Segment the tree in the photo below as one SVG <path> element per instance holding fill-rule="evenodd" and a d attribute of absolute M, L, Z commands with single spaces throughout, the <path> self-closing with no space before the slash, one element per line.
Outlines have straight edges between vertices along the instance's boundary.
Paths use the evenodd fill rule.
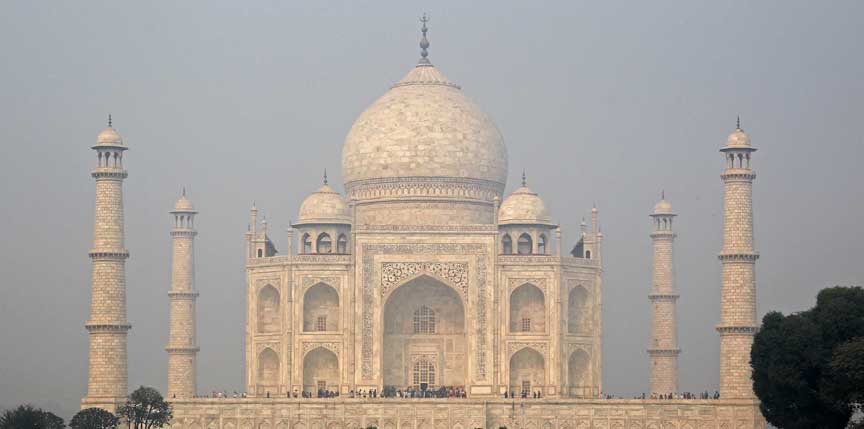
<path fill-rule="evenodd" d="M 6 410 L 0 417 L 0 429 L 61 429 L 65 428 L 65 424 L 62 419 L 54 414 L 29 405 L 22 405 L 13 410 Z"/>
<path fill-rule="evenodd" d="M 816 306 L 806 311 L 786 316 L 778 312 L 768 313 L 763 319 L 762 328 L 756 336 L 751 352 L 751 364 L 753 368 L 754 391 L 761 401 L 760 408 L 768 423 L 781 428 L 845 428 L 857 406 L 861 403 L 864 373 L 864 289 L 857 287 L 835 287 L 822 290 L 818 295 Z"/>
<path fill-rule="evenodd" d="M 73 429 L 115 429 L 119 424 L 119 418 L 113 414 L 101 408 L 88 408 L 77 412 L 70 422 L 69 427 Z"/>
<path fill-rule="evenodd" d="M 118 415 L 124 419 L 130 429 L 147 429 L 164 427 L 172 419 L 172 410 L 170 404 L 167 403 L 159 392 L 153 388 L 141 386 L 131 394 L 128 401 L 118 409 Z"/>

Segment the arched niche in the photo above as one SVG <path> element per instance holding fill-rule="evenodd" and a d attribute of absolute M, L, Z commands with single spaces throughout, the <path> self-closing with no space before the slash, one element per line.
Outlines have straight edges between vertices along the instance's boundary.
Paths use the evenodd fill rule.
<path fill-rule="evenodd" d="M 346 254 L 348 253 L 347 244 L 347 238 L 345 234 L 339 234 L 337 241 L 337 253 L 340 254 Z"/>
<path fill-rule="evenodd" d="M 542 234 L 538 237 L 537 254 L 542 255 L 548 254 L 547 253 L 547 239 L 545 234 Z"/>
<path fill-rule="evenodd" d="M 543 355 L 534 349 L 529 347 L 525 347 L 513 355 L 510 359 L 509 367 L 510 375 L 510 391 L 516 393 L 522 392 L 527 390 L 528 394 L 541 389 L 546 384 L 545 373 L 545 361 Z"/>
<path fill-rule="evenodd" d="M 320 233 L 316 241 L 316 253 L 323 254 L 327 254 L 332 253 L 333 249 L 333 245 L 331 237 L 328 233 Z"/>
<path fill-rule="evenodd" d="M 336 290 L 326 283 L 319 283 L 306 290 L 303 300 L 303 332 L 312 332 L 337 331 L 339 328 L 340 311 L 339 306 L 339 296 Z"/>
<path fill-rule="evenodd" d="M 309 233 L 304 233 L 301 238 L 301 242 L 302 254 L 311 254 L 313 250 L 312 249 L 312 241 L 311 237 Z"/>
<path fill-rule="evenodd" d="M 588 353 L 581 349 L 576 349 L 570 355 L 568 359 L 568 371 L 567 369 L 569 392 L 570 396 L 583 398 L 591 396 L 590 369 L 590 361 Z"/>
<path fill-rule="evenodd" d="M 257 378 L 259 388 L 265 395 L 267 391 L 272 395 L 278 392 L 280 362 L 277 353 L 268 347 L 262 350 L 258 355 Z"/>
<path fill-rule="evenodd" d="M 439 280 L 427 275 L 422 275 L 397 287 L 386 300 L 383 311 L 383 337 L 382 360 L 383 384 L 403 389 L 413 384 L 413 365 L 420 359 L 427 359 L 435 368 L 435 381 L 437 386 L 465 386 L 468 356 L 464 306 L 460 295 L 451 287 Z"/>
<path fill-rule="evenodd" d="M 338 391 L 340 382 L 338 357 L 334 352 L 323 347 L 317 347 L 306 354 L 303 359 L 303 387 L 304 391 L 312 393 L 312 396 L 317 396 L 319 389 L 334 391 Z"/>
<path fill-rule="evenodd" d="M 581 334 L 586 333 L 589 327 L 587 326 L 588 318 L 588 292 L 583 286 L 579 285 L 572 288 L 568 295 L 567 318 L 568 333 L 573 334 Z"/>
<path fill-rule="evenodd" d="M 517 253 L 521 255 L 525 255 L 532 254 L 533 248 L 533 241 L 531 237 L 528 233 L 524 233 L 519 236 L 517 243 Z"/>
<path fill-rule="evenodd" d="M 509 234 L 505 233 L 502 238 L 502 249 L 501 253 L 505 255 L 508 255 L 513 253 L 513 245 L 512 240 Z"/>
<path fill-rule="evenodd" d="M 280 328 L 280 296 L 278 290 L 273 286 L 268 284 L 259 290 L 257 300 L 257 318 L 258 332 L 264 333 L 279 332 Z"/>
<path fill-rule="evenodd" d="M 545 332 L 545 300 L 543 292 L 536 286 L 530 283 L 525 283 L 513 290 L 510 296 L 510 332 L 515 333 L 540 333 Z"/>

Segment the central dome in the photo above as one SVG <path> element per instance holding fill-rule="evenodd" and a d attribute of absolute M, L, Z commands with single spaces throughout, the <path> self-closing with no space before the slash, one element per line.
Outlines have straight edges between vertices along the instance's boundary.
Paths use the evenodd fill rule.
<path fill-rule="evenodd" d="M 361 114 L 352 127 L 345 141 L 342 157 L 343 175 L 347 189 L 365 182 L 401 178 L 441 178 L 470 179 L 499 184 L 503 188 L 507 174 L 507 154 L 502 135 L 492 120 L 472 101 L 462 93 L 460 87 L 451 82 L 430 63 L 422 61 Z"/>

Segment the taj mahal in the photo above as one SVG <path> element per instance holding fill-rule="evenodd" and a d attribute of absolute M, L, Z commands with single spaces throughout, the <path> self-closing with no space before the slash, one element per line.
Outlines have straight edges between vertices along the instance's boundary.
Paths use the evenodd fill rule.
<path fill-rule="evenodd" d="M 245 310 L 245 396 L 238 398 L 204 398 L 197 396 L 195 247 L 197 211 L 184 192 L 171 211 L 172 275 L 165 305 L 170 307 L 167 398 L 174 407 L 173 429 L 377 428 L 764 428 L 750 378 L 749 351 L 757 328 L 754 273 L 758 253 L 753 249 L 752 156 L 756 149 L 739 125 L 719 148 L 725 163 L 717 165 L 724 187 L 723 247 L 718 256 L 722 265 L 721 318 L 717 325 L 721 354 L 719 399 L 606 399 L 603 395 L 603 241 L 597 207 L 586 208 L 580 230 L 563 233 L 523 173 L 521 188 L 504 195 L 509 164 L 505 141 L 492 119 L 430 61 L 427 22 L 423 19 L 420 60 L 356 119 L 343 143 L 341 192 L 327 180 L 304 200 L 288 234 L 288 247 L 276 249 L 266 222 L 252 206 L 245 238 L 246 292 Z M 97 154 L 94 240 L 92 250 L 92 305 L 85 325 L 90 337 L 88 389 L 81 406 L 113 409 L 128 396 L 125 261 L 123 190 L 126 144 L 110 121 L 92 148 Z M 664 395 L 678 393 L 678 345 L 673 253 L 675 212 L 664 196 L 646 217 L 645 237 L 653 241 L 653 278 L 645 280 L 646 305 L 652 308 L 649 349 L 651 394 Z M 243 232 L 210 231 L 212 235 L 238 236 Z M 440 398 L 428 392 L 450 392 Z"/>

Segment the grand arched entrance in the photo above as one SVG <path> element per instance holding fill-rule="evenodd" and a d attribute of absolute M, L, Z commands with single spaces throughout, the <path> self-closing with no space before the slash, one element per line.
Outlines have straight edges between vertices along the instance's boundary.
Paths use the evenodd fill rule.
<path fill-rule="evenodd" d="M 464 307 L 458 292 L 435 278 L 423 275 L 400 286 L 387 297 L 383 313 L 384 323 L 382 360 L 383 385 L 403 389 L 409 387 L 419 388 L 423 383 L 430 388 L 444 386 L 465 386 L 467 359 L 467 345 Z"/>

